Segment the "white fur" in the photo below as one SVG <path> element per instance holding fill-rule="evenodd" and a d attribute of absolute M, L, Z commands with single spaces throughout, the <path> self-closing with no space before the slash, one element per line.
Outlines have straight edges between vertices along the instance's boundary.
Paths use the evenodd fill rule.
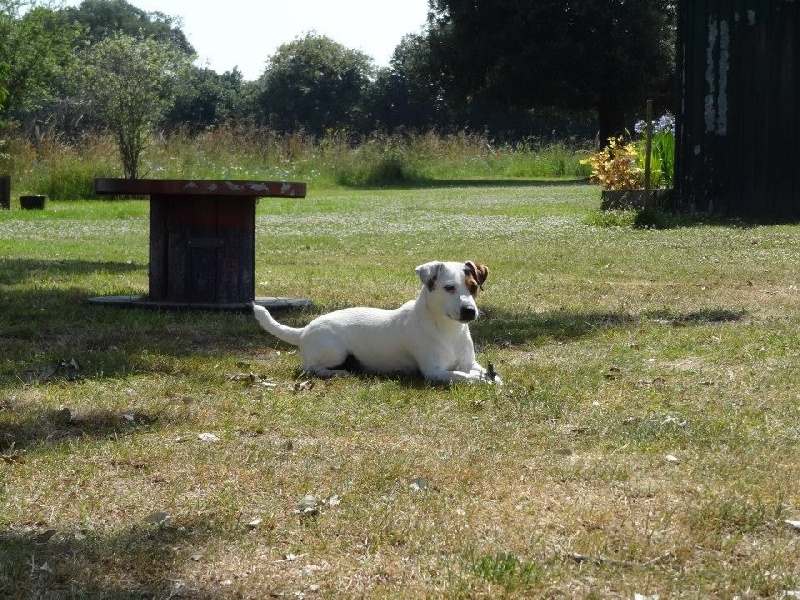
<path fill-rule="evenodd" d="M 423 285 L 418 297 L 393 310 L 363 307 L 343 309 L 320 316 L 301 329 L 279 324 L 267 310 L 257 304 L 253 306 L 255 317 L 265 330 L 281 340 L 299 347 L 303 370 L 320 377 L 342 376 L 351 374 L 341 366 L 349 356 L 354 357 L 366 373 L 421 372 L 425 380 L 446 382 L 469 381 L 493 381 L 487 378 L 487 372 L 476 360 L 468 323 L 480 316 L 473 296 L 477 291 L 474 279 L 470 282 L 475 289 L 468 289 L 464 266 L 476 263 L 444 262 L 436 261 L 417 266 L 416 271 Z M 501 383 L 500 378 L 495 376 L 494 383 Z"/>

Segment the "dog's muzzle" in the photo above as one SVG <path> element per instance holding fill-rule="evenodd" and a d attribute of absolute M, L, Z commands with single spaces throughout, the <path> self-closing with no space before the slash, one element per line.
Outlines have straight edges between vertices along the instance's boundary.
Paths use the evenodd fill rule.
<path fill-rule="evenodd" d="M 463 323 L 469 322 L 474 320 L 478 317 L 478 312 L 476 308 L 468 306 L 462 306 L 460 310 L 459 320 Z"/>

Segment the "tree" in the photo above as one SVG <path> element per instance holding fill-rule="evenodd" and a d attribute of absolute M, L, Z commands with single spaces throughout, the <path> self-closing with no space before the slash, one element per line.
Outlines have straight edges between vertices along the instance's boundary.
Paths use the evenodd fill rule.
<path fill-rule="evenodd" d="M 430 0 L 429 33 L 432 60 L 450 97 L 511 108 L 523 108 L 557 106 L 566 109 L 593 108 L 597 111 L 602 141 L 624 129 L 626 111 L 641 107 L 648 97 L 669 95 L 675 70 L 674 53 L 675 3 L 666 0 L 472 0 Z"/>
<path fill-rule="evenodd" d="M 173 128 L 185 125 L 192 133 L 243 117 L 243 91 L 244 83 L 242 73 L 236 68 L 221 75 L 210 69 L 204 68 L 190 67 L 179 81 L 174 102 L 166 111 L 164 118 L 164 125 Z"/>
<path fill-rule="evenodd" d="M 291 130 L 304 128 L 315 134 L 322 134 L 326 129 L 353 126 L 361 122 L 364 95 L 374 70 L 372 60 L 362 52 L 348 49 L 327 37 L 309 33 L 304 37 L 280 46 L 268 62 L 266 70 L 259 81 L 260 89 L 257 100 L 259 112 L 263 121 L 279 130 Z"/>
<path fill-rule="evenodd" d="M 404 37 L 394 51 L 389 68 L 380 70 L 374 83 L 371 87 L 368 112 L 375 123 L 391 130 L 400 127 L 408 127 L 416 129 L 446 125 L 452 116 L 445 102 L 444 91 L 436 78 L 432 76 L 427 41 L 423 34 L 409 34 Z"/>
<path fill-rule="evenodd" d="M 86 86 L 92 102 L 115 136 L 123 163 L 124 177 L 134 179 L 138 177 L 140 156 L 147 144 L 152 125 L 160 118 L 164 110 L 171 102 L 175 92 L 175 83 L 181 73 L 188 65 L 188 57 L 177 52 L 169 44 L 151 39 L 136 39 L 123 34 L 113 34 L 92 47 L 89 53 Z"/>
<path fill-rule="evenodd" d="M 52 97 L 53 82 L 67 72 L 71 72 L 76 66 L 74 43 L 78 35 L 78 28 L 48 8 L 38 6 L 36 2 L 29 2 L 21 0 L 0 0 L 0 78 L 0 86 L 4 91 L 4 98 L 0 103 L 0 121 L 23 111 L 33 110 Z"/>
<path fill-rule="evenodd" d="M 147 12 L 130 4 L 125 0 L 83 0 L 78 8 L 70 7 L 62 10 L 67 19 L 82 26 L 86 33 L 89 42 L 93 44 L 113 35 L 122 33 L 137 38 L 150 38 L 168 44 L 181 53 L 194 56 L 195 52 L 180 28 L 181 24 L 180 19 L 169 16 L 159 11 Z"/>

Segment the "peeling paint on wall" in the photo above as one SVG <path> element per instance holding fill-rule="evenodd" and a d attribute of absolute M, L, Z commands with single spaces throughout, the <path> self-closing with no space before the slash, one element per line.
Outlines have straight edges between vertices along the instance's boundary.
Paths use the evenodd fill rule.
<path fill-rule="evenodd" d="M 676 141 L 676 194 L 680 208 L 714 211 L 750 219 L 798 222 L 800 218 L 800 178 L 785 175 L 796 171 L 797 153 L 790 150 L 800 147 L 800 0 L 679 0 L 678 52 L 680 75 L 679 120 Z"/>
<path fill-rule="evenodd" d="M 724 20 L 720 21 L 713 15 L 708 18 L 708 34 L 706 52 L 706 66 L 705 77 L 707 88 L 704 111 L 706 132 L 724 136 L 728 131 L 728 75 L 730 67 L 730 31 L 728 23 Z"/>
<path fill-rule="evenodd" d="M 719 85 L 717 125 L 717 135 L 726 135 L 728 131 L 728 75 L 730 67 L 730 33 L 728 23 L 724 20 L 720 22 L 720 32 Z"/>
<path fill-rule="evenodd" d="M 708 91 L 705 97 L 705 124 L 707 132 L 713 132 L 715 128 L 715 101 L 716 89 L 715 66 L 714 52 L 716 47 L 718 32 L 718 26 L 717 19 L 713 16 L 709 16 L 708 23 L 708 36 L 706 52 L 706 67 L 705 78 Z"/>

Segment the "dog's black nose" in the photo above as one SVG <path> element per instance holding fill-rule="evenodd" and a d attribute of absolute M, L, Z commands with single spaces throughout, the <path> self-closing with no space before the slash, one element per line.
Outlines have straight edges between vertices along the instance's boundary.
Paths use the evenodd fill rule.
<path fill-rule="evenodd" d="M 468 322 L 477 319 L 477 311 L 474 307 L 464 306 L 460 310 L 460 321 L 464 322 Z"/>

